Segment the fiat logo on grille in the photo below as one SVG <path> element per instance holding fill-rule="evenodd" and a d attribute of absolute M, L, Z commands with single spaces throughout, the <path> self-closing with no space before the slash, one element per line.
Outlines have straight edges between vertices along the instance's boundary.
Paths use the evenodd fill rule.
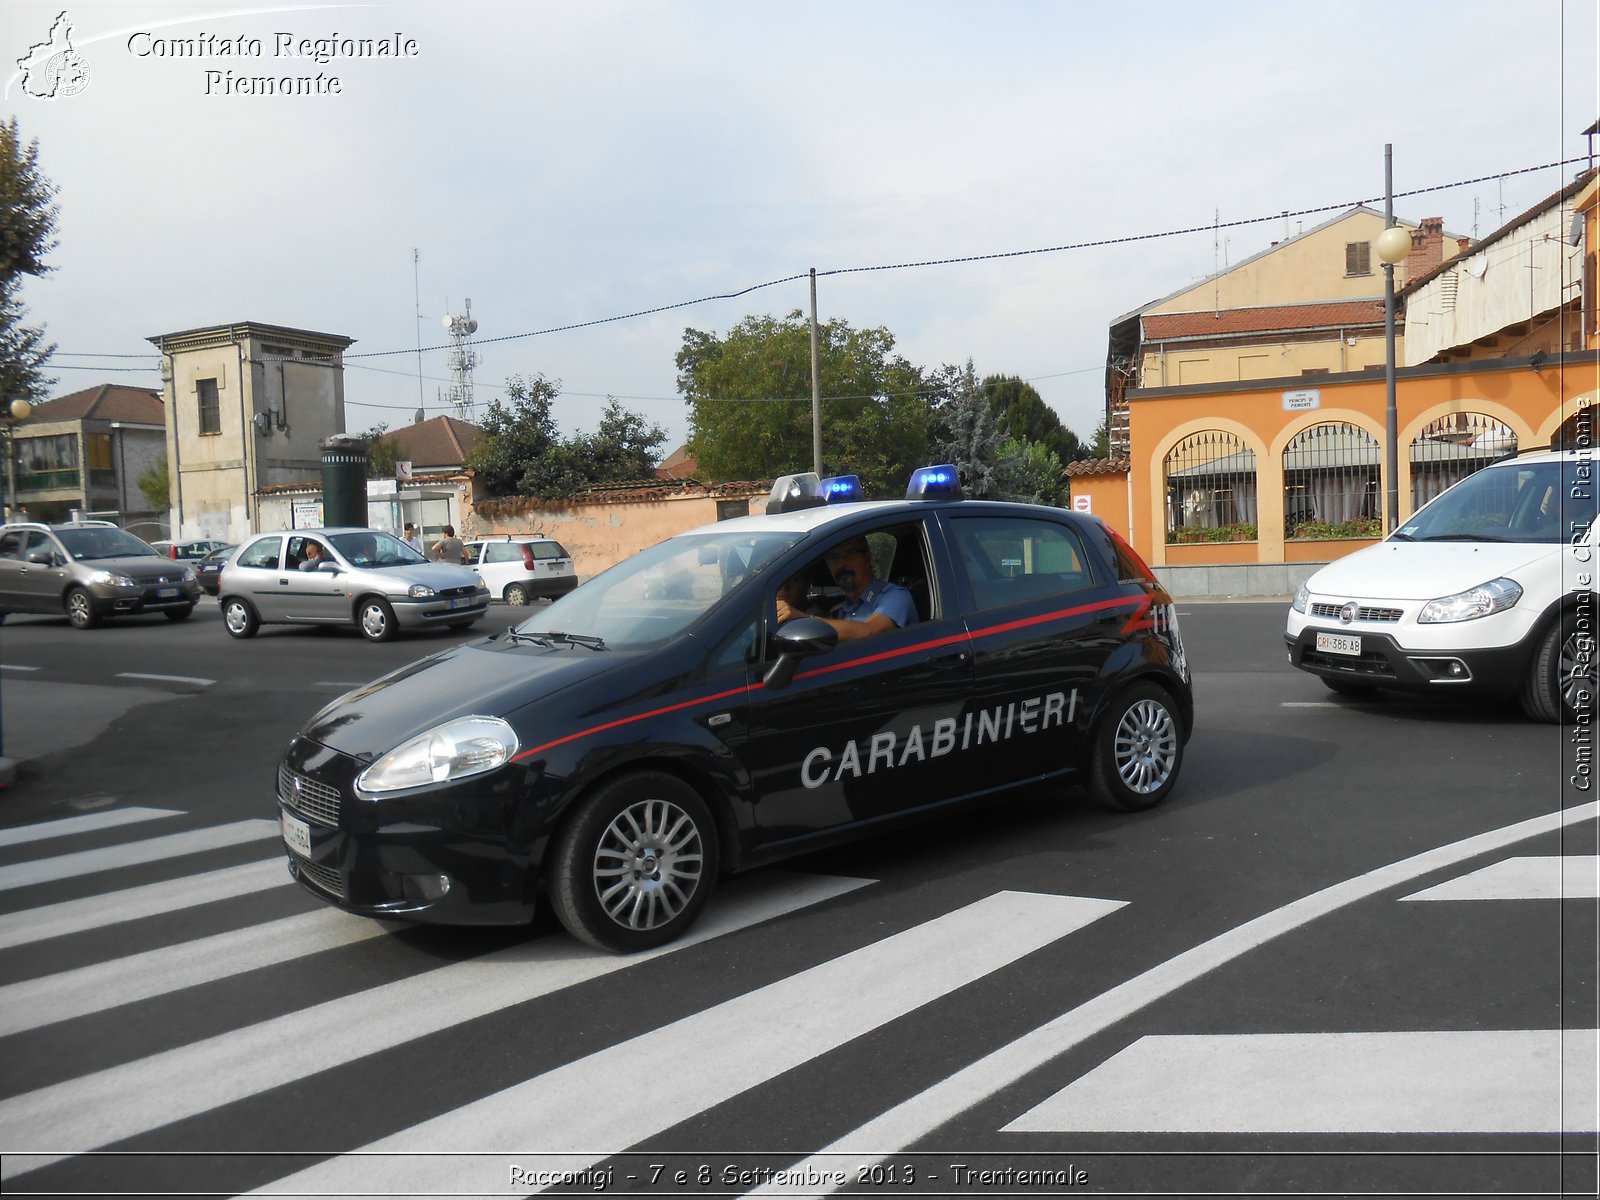
<path fill-rule="evenodd" d="M 1348 602 L 1339 609 L 1338 616 L 1341 623 L 1349 624 L 1355 619 L 1358 612 L 1358 607 L 1355 602 Z"/>

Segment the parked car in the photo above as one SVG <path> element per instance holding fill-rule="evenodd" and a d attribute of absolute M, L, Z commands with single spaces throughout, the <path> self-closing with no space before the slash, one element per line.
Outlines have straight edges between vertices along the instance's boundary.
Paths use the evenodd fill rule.
<path fill-rule="evenodd" d="M 225 547 L 225 543 L 213 540 L 197 540 L 188 542 L 160 541 L 150 544 L 159 553 L 173 559 L 188 561 L 200 560 L 217 549 Z"/>
<path fill-rule="evenodd" d="M 203 591 L 212 596 L 218 596 L 221 570 L 237 546 L 225 544 L 213 549 L 193 564 L 199 585 Z"/>
<path fill-rule="evenodd" d="M 192 569 L 159 554 L 153 547 L 109 522 L 89 521 L 57 524 L 22 522 L 0 526 L 0 613 L 64 613 L 75 628 L 90 629 L 109 616 L 161 612 L 173 621 L 188 618 L 199 598 L 199 587 Z"/>
<path fill-rule="evenodd" d="M 252 637 L 262 624 L 354 625 L 368 640 L 386 641 L 400 629 L 442 625 L 457 630 L 467 628 L 486 612 L 490 595 L 470 567 L 432 562 L 391 534 L 361 527 L 275 531 L 250 538 L 222 568 L 218 597 L 227 631 L 236 638 Z M 314 556 L 322 561 L 306 570 L 301 565 Z"/>
<path fill-rule="evenodd" d="M 970 802 L 998 820 L 1000 790 L 1044 780 L 1077 780 L 1112 810 L 1149 809 L 1174 789 L 1194 719 L 1190 675 L 1171 598 L 1128 545 L 1097 518 L 1053 507 L 962 500 L 953 467 L 919 471 L 900 502 L 824 503 L 852 489 L 812 474 L 778 479 L 765 515 L 726 520 L 681 534 L 625 560 L 508 631 L 445 649 L 332 702 L 291 740 L 276 775 L 280 825 L 292 874 L 314 895 L 351 913 L 445 923 L 517 923 L 547 904 L 573 935 L 601 948 L 631 952 L 679 937 L 705 905 L 718 875 L 885 830 Z M 793 611 L 860 582 L 864 538 L 879 581 L 894 584 L 898 619 L 880 612 L 884 632 L 847 629 Z"/>
<path fill-rule="evenodd" d="M 515 606 L 525 605 L 538 598 L 554 598 L 565 595 L 578 585 L 572 559 L 559 542 L 546 538 L 505 535 L 466 542 L 467 562 L 476 570 L 493 597 Z"/>
<path fill-rule="evenodd" d="M 1382 542 L 1345 556 L 1314 573 L 1293 599 L 1285 635 L 1290 661 L 1339 693 L 1362 694 L 1384 687 L 1417 692 L 1469 692 L 1516 697 L 1529 718 L 1548 722 L 1577 717 L 1582 706 L 1590 719 L 1597 695 L 1594 629 L 1596 483 L 1600 467 L 1589 450 L 1524 455 L 1482 468 L 1437 496 Z"/>

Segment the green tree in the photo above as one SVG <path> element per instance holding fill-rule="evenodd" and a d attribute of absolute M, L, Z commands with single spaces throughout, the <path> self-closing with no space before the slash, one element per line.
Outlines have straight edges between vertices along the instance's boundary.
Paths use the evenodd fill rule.
<path fill-rule="evenodd" d="M 479 485 L 488 496 L 520 495 L 549 500 L 562 499 L 591 484 L 645 479 L 653 476 L 659 448 L 666 439 L 665 431 L 609 398 L 596 432 L 562 438 L 550 410 L 559 392 L 559 384 L 539 375 L 531 380 L 509 379 L 507 404 L 492 399 L 482 426 L 483 434 L 466 463 L 477 472 Z"/>
<path fill-rule="evenodd" d="M 1010 466 L 1002 457 L 1003 429 L 979 383 L 970 358 L 963 368 L 942 367 L 938 376 L 940 384 L 933 439 L 933 459 L 955 465 L 962 481 L 964 493 L 975 498 L 1000 498 L 1009 486 Z"/>
<path fill-rule="evenodd" d="M 558 444 L 558 432 L 550 407 L 560 391 L 560 384 L 539 374 L 528 381 L 516 376 L 508 380 L 506 403 L 491 398 L 481 425 L 483 435 L 468 456 L 465 464 L 476 472 L 478 486 L 490 496 L 538 495 L 540 465 Z"/>
<path fill-rule="evenodd" d="M 1070 499 L 1069 479 L 1064 475 L 1064 466 L 1057 454 L 1045 443 L 1009 438 L 1000 447 L 1001 460 L 1009 467 L 1009 477 L 1005 482 L 1006 499 L 1064 507 Z"/>
<path fill-rule="evenodd" d="M 1106 415 L 1102 417 L 1094 432 L 1089 457 L 1099 459 L 1109 458 L 1110 454 L 1109 433 L 1109 419 Z"/>
<path fill-rule="evenodd" d="M 164 452 L 160 459 L 139 476 L 136 482 L 138 488 L 152 510 L 165 513 L 171 507 L 171 489 L 168 459 Z"/>
<path fill-rule="evenodd" d="M 1007 435 L 1018 440 L 1043 444 L 1065 464 L 1085 457 L 1085 448 L 1079 438 L 1063 424 L 1055 412 L 1031 385 L 1014 376 L 990 375 L 983 380 L 983 390 Z"/>
<path fill-rule="evenodd" d="M 25 278 L 41 276 L 54 269 L 44 259 L 57 245 L 55 234 L 59 208 L 54 202 L 58 189 L 39 169 L 37 140 L 23 146 L 15 116 L 0 125 L 0 398 L 5 402 L 19 398 L 35 402 L 44 400 L 54 380 L 44 376 L 42 369 L 57 347 L 44 341 L 44 327 L 25 325 L 26 309 L 20 295 Z"/>
<path fill-rule="evenodd" d="M 398 437 L 391 437 L 386 441 L 382 440 L 387 432 L 387 424 L 380 423 L 367 430 L 363 436 L 368 440 L 369 478 L 395 478 L 398 462 L 407 457 L 406 448 Z"/>
<path fill-rule="evenodd" d="M 677 358 L 679 391 L 689 405 L 689 446 L 706 478 L 717 480 L 766 479 L 812 467 L 810 322 L 796 309 L 783 318 L 748 316 L 723 336 L 686 328 Z M 818 337 L 824 474 L 858 474 L 868 495 L 901 495 L 910 471 L 926 460 L 927 408 L 921 371 L 894 351 L 894 337 L 884 328 L 858 330 L 837 318 L 819 326 Z"/>

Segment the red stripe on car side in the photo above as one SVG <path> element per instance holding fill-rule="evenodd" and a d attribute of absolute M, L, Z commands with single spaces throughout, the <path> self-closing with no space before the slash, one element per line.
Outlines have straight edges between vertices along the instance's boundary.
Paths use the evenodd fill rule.
<path fill-rule="evenodd" d="M 1149 609 L 1149 597 L 1123 597 L 1049 612 L 960 634 L 929 640 L 797 674 L 795 679 L 804 679 L 896 658 L 923 651 L 1094 612 L 1133 605 L 1140 611 Z M 668 705 L 591 727 L 520 752 L 510 760 L 514 762 L 567 743 L 601 732 L 698 705 L 707 704 L 764 687 L 764 682 L 750 685 Z M 1129 624 L 1140 615 L 1137 610 Z"/>

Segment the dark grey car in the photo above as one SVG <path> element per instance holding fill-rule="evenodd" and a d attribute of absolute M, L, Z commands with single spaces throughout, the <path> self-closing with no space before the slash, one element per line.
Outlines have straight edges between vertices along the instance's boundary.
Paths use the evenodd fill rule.
<path fill-rule="evenodd" d="M 226 628 L 233 637 L 250 638 L 262 624 L 353 624 L 368 640 L 385 641 L 399 629 L 439 625 L 464 630 L 487 612 L 489 594 L 471 568 L 432 562 L 391 534 L 366 528 L 344 527 L 267 532 L 246 540 L 221 571 L 219 600 Z"/>
<path fill-rule="evenodd" d="M 49 524 L 24 522 L 0 526 L 0 613 L 64 613 L 75 628 L 89 629 L 107 617 L 160 611 L 173 621 L 189 617 L 201 594 L 194 571 L 182 562 L 161 555 L 147 543 L 108 522 Z"/>

